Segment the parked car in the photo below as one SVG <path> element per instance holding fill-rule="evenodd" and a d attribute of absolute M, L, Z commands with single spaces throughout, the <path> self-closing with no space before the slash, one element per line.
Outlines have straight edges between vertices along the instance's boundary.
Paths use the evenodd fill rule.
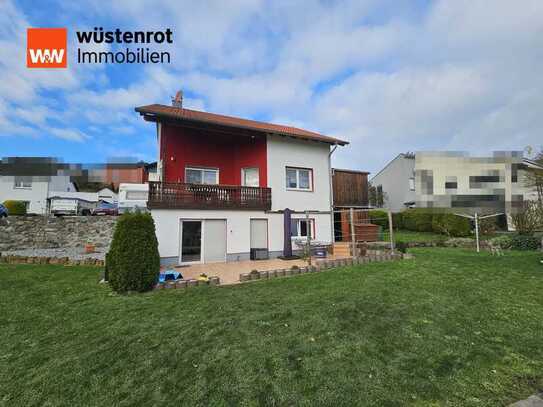
<path fill-rule="evenodd" d="M 92 211 L 92 215 L 109 215 L 114 216 L 118 215 L 118 205 L 115 203 L 113 203 L 102 201 L 100 202 L 99 202 L 96 208 Z"/>
<path fill-rule="evenodd" d="M 71 198 L 53 197 L 49 198 L 50 202 L 50 213 L 56 216 L 63 215 L 81 215 L 86 216 L 91 215 L 92 211 L 97 203 L 88 201 L 78 198 Z"/>
<path fill-rule="evenodd" d="M 0 218 L 8 217 L 8 211 L 6 207 L 4 205 L 0 204 Z"/>
<path fill-rule="evenodd" d="M 119 185 L 118 202 L 118 209 L 119 213 L 131 212 L 138 210 L 143 212 L 147 211 L 148 191 L 149 187 L 148 184 L 138 184 L 122 183 Z"/>

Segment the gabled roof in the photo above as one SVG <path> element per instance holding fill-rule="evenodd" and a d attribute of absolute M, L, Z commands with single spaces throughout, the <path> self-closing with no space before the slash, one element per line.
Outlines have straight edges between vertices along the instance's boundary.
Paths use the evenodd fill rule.
<path fill-rule="evenodd" d="M 134 109 L 148 120 L 155 121 L 160 121 L 160 119 L 168 119 L 181 122 L 193 122 L 213 124 L 228 127 L 246 129 L 259 132 L 270 133 L 302 139 L 317 141 L 337 145 L 345 145 L 350 143 L 345 141 L 306 130 L 294 127 L 263 122 L 211 113 L 176 107 L 157 104 L 143 106 L 137 107 Z"/>
<path fill-rule="evenodd" d="M 415 153 L 411 153 L 407 152 L 409 153 L 400 153 L 391 160 L 379 171 L 371 178 L 370 182 L 378 176 L 395 161 L 399 158 L 407 159 L 410 160 L 414 160 L 415 158 Z"/>

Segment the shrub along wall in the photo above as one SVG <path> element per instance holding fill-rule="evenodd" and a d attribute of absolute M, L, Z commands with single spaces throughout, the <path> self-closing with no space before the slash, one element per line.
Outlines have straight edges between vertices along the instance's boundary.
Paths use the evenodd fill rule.
<path fill-rule="evenodd" d="M 13 216 L 17 216 L 26 215 L 26 206 L 25 202 L 21 201 L 11 200 L 7 200 L 3 202 L 4 207 L 5 206 L 8 211 L 9 215 Z"/>

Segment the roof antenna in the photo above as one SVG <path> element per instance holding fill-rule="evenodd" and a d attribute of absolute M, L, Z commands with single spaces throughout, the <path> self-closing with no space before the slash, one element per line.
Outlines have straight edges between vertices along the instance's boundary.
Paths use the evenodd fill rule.
<path fill-rule="evenodd" d="M 171 102 L 173 107 L 182 108 L 183 96 L 183 92 L 182 90 L 178 90 L 174 98 L 173 96 L 171 99 Z"/>

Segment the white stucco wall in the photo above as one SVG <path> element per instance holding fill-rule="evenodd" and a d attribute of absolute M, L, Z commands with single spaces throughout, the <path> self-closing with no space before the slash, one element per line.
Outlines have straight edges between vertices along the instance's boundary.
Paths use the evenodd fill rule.
<path fill-rule="evenodd" d="M 46 212 L 47 205 L 48 185 L 50 183 L 43 181 L 34 181 L 31 188 L 14 188 L 14 176 L 4 176 L 0 178 L 0 203 L 9 200 L 28 201 L 29 203 L 28 213 L 43 214 Z"/>
<path fill-rule="evenodd" d="M 151 211 L 155 224 L 157 237 L 159 244 L 159 253 L 162 258 L 179 257 L 180 233 L 180 219 L 227 219 L 227 253 L 231 259 L 236 260 L 235 255 L 239 254 L 242 260 L 242 255 L 250 252 L 250 218 L 268 219 L 268 229 L 269 251 L 276 252 L 283 250 L 283 214 L 273 213 L 266 213 L 262 211 L 196 210 L 162 210 L 156 209 Z M 310 218 L 315 220 L 316 240 L 330 244 L 331 236 L 330 214 L 311 214 Z M 306 218 L 301 214 L 293 214 L 292 218 Z"/>
<path fill-rule="evenodd" d="M 416 198 L 415 191 L 410 190 L 410 184 L 409 179 L 414 178 L 415 160 L 411 158 L 406 158 L 402 153 L 390 162 L 378 173 L 370 180 L 371 184 L 376 187 L 381 185 L 385 194 L 384 207 L 389 209 L 393 212 L 399 212 L 406 209 L 405 202 L 414 202 Z"/>
<path fill-rule="evenodd" d="M 272 210 L 282 210 L 288 207 L 293 210 L 300 211 L 311 210 L 330 211 L 330 188 L 329 159 L 330 145 L 322 143 L 292 139 L 273 135 L 269 135 L 267 139 L 267 165 L 268 185 L 272 190 Z M 313 191 L 294 191 L 286 189 L 286 167 L 312 168 L 313 172 Z"/>
<path fill-rule="evenodd" d="M 7 200 L 12 200 L 29 201 L 28 213 L 39 214 L 45 214 L 47 210 L 47 200 L 48 196 L 52 196 L 53 191 L 59 192 L 70 191 L 74 191 L 75 189 L 68 176 L 63 176 L 41 177 L 34 177 L 30 188 L 14 188 L 15 176 L 0 176 L 0 202 Z"/>

